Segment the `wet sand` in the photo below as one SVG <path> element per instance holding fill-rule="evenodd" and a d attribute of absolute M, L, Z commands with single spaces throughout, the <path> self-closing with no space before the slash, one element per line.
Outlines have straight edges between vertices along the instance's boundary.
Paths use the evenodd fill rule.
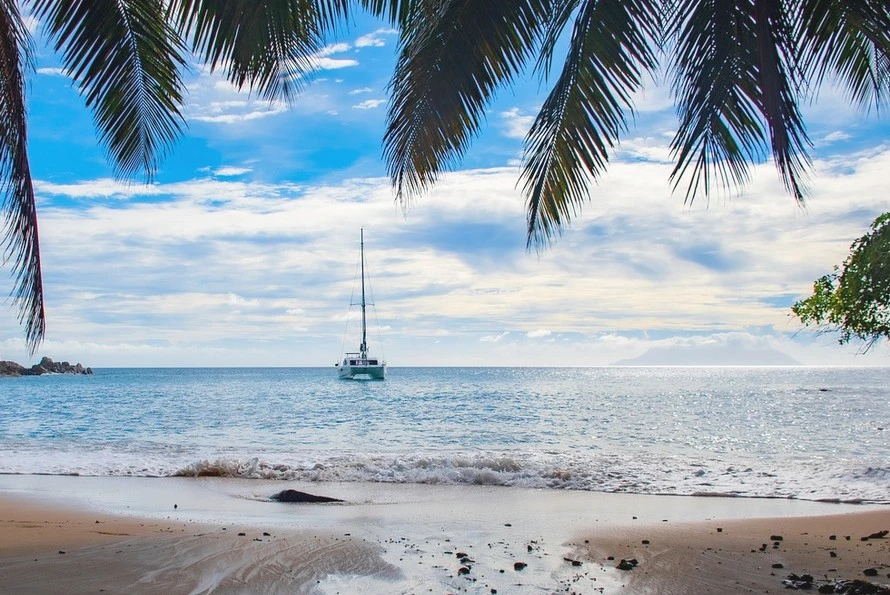
<path fill-rule="evenodd" d="M 882 584 L 890 583 L 890 539 L 861 539 L 890 527 L 890 507 L 828 504 L 810 502 L 606 494 L 471 486 L 410 486 L 386 484 L 308 484 L 212 479 L 158 479 L 0 476 L 0 593 L 382 593 L 786 593 L 782 580 L 792 573 L 813 575 L 816 579 L 859 578 Z M 268 495 L 286 487 L 343 498 L 346 505 L 291 505 L 268 502 Z M 621 558 L 638 562 L 631 570 L 616 569 Z M 872 567 L 878 576 L 863 574 Z"/>

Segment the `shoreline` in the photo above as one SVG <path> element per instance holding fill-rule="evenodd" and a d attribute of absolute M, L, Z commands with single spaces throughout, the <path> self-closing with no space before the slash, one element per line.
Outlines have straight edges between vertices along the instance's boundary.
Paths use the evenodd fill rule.
<path fill-rule="evenodd" d="M 0 589 L 5 593 L 53 593 L 59 589 L 58 576 L 64 576 L 68 592 L 223 593 L 255 592 L 282 593 L 442 592 L 501 593 L 573 592 L 578 593 L 708 593 L 781 592 L 786 575 L 810 573 L 817 579 L 863 579 L 879 584 L 890 584 L 890 539 L 860 539 L 890 528 L 890 506 L 706 497 L 605 494 L 476 486 L 308 483 L 210 478 L 97 478 L 49 476 L 0 476 Z M 269 503 L 268 495 L 286 487 L 346 499 L 346 505 Z M 626 572 L 615 567 L 621 559 L 637 559 L 637 566 Z M 877 577 L 862 574 L 874 567 Z"/>

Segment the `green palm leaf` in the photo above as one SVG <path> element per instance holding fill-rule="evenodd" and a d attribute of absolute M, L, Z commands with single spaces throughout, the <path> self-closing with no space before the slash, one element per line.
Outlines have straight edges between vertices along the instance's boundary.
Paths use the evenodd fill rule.
<path fill-rule="evenodd" d="M 800 83 L 791 27 L 782 4 L 771 0 L 687 0 L 673 3 L 667 27 L 674 50 L 673 65 L 674 89 L 681 121 L 671 147 L 678 162 L 671 176 L 676 188 L 687 178 L 686 201 L 692 201 L 698 195 L 708 196 L 716 189 L 729 189 L 741 186 L 748 180 L 749 166 L 771 153 L 789 192 L 800 202 L 805 196 L 804 178 L 809 162 L 806 150 L 809 143 L 797 105 L 797 89 Z"/>
<path fill-rule="evenodd" d="M 87 105 L 93 110 L 101 141 L 108 149 L 122 175 L 131 175 L 141 171 L 151 179 L 164 155 L 181 132 L 183 95 L 179 69 L 184 65 L 182 41 L 165 18 L 164 3 L 160 0 L 35 0 L 35 14 L 44 21 L 56 50 L 61 50 L 67 71 L 85 97 Z"/>
<path fill-rule="evenodd" d="M 19 321 L 25 325 L 25 341 L 32 356 L 45 335 L 45 317 L 35 195 L 32 184 L 27 149 L 27 137 L 24 72 L 30 65 L 28 50 L 30 41 L 15 0 L 0 0 L 0 189 L 4 219 L 4 262 L 12 261 L 15 286 L 12 294 L 14 303 L 19 306 Z"/>
<path fill-rule="evenodd" d="M 526 163 L 522 175 L 528 202 L 528 245 L 545 243 L 575 215 L 589 195 L 589 183 L 606 169 L 610 152 L 626 127 L 626 113 L 632 113 L 631 94 L 640 88 L 642 74 L 657 66 L 652 41 L 660 31 L 659 3 L 654 0 L 588 0 L 582 4 L 576 18 L 567 58 L 561 73 L 528 134 L 526 148 Z M 554 11 L 555 18 L 545 38 L 540 66 L 546 71 L 561 28 L 567 21 L 577 2 L 568 1 Z"/>
<path fill-rule="evenodd" d="M 301 88 L 304 77 L 314 69 L 312 57 L 323 45 L 325 32 L 348 14 L 349 0 L 228 0 L 224 1 L 180 0 L 170 5 L 171 16 L 181 31 L 193 39 L 193 48 L 212 69 L 225 68 L 229 81 L 239 89 L 247 88 L 256 90 L 263 97 L 270 100 L 280 98 L 290 102 Z"/>
<path fill-rule="evenodd" d="M 802 0 L 799 31 L 803 69 L 816 87 L 830 74 L 836 75 L 845 85 L 853 100 L 863 105 L 872 104 L 879 107 L 890 99 L 890 4 L 883 0 Z"/>
<path fill-rule="evenodd" d="M 384 154 L 392 181 L 400 200 L 407 200 L 433 183 L 441 172 L 462 156 L 483 121 L 485 108 L 497 87 L 510 79 L 520 70 L 531 53 L 550 8 L 552 0 L 418 0 L 406 22 L 402 34 L 400 55 L 390 87 L 391 99 L 384 142 Z"/>

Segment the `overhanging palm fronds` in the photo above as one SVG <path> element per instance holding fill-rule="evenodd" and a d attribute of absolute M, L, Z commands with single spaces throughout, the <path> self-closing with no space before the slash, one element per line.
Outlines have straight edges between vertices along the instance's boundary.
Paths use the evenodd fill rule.
<path fill-rule="evenodd" d="M 890 100 L 890 4 L 884 0 L 802 0 L 799 24 L 799 32 L 803 69 L 816 87 L 829 75 L 834 74 L 842 81 L 853 100 L 862 105 L 872 105 L 878 107 Z"/>
<path fill-rule="evenodd" d="M 497 86 L 509 80 L 520 70 L 531 53 L 553 0 L 419 0 L 404 25 L 399 58 L 390 88 L 391 100 L 384 142 L 384 153 L 397 195 L 404 202 L 425 189 L 435 181 L 440 173 L 462 155 L 479 128 L 484 115 L 484 110 Z"/>
<path fill-rule="evenodd" d="M 16 0 L 0 0 L 0 191 L 2 195 L 4 262 L 12 262 L 15 284 L 12 294 L 14 303 L 18 305 L 19 321 L 25 325 L 25 341 L 32 356 L 45 335 L 45 317 L 36 206 L 27 151 L 27 135 L 24 72 L 29 65 L 29 38 L 21 18 Z"/>
<path fill-rule="evenodd" d="M 162 0 L 35 0 L 36 15 L 43 20 L 57 51 L 61 49 L 66 69 L 93 110 L 101 141 L 107 148 L 120 173 L 126 177 L 143 171 L 150 180 L 164 155 L 181 132 L 182 120 L 183 87 L 179 71 L 184 65 L 182 42 L 175 30 L 168 24 Z"/>
<path fill-rule="evenodd" d="M 681 121 L 671 147 L 678 161 L 671 176 L 676 187 L 687 177 L 686 201 L 692 201 L 698 195 L 708 196 L 715 190 L 741 187 L 748 179 L 750 165 L 759 161 L 770 150 L 789 192 L 799 201 L 804 200 L 803 176 L 808 165 L 806 133 L 797 107 L 795 53 L 790 26 L 778 3 L 768 0 L 688 0 L 674 3 L 668 27 L 673 35 L 669 42 L 675 43 L 673 65 L 675 94 Z"/>
<path fill-rule="evenodd" d="M 652 43 L 660 31 L 659 2 L 652 0 L 588 0 L 581 6 L 576 19 L 567 58 L 561 73 L 528 134 L 526 145 L 526 164 L 522 174 L 528 205 L 528 243 L 539 245 L 548 241 L 579 209 L 588 196 L 588 183 L 606 169 L 610 152 L 626 127 L 626 112 L 632 112 L 631 95 L 640 88 L 642 74 L 657 66 Z M 558 6 L 543 46 L 541 67 L 547 70 L 558 33 L 578 3 L 570 0 Z"/>
<path fill-rule="evenodd" d="M 212 70 L 222 68 L 227 71 L 229 81 L 239 89 L 248 88 L 257 91 L 263 98 L 271 100 L 280 98 L 290 102 L 301 88 L 304 76 L 315 68 L 312 57 L 323 46 L 325 30 L 333 26 L 348 13 L 349 0 L 228 0 L 224 2 L 195 0 L 180 0 L 171 4 L 171 15 L 182 33 L 193 38 L 193 48 Z"/>

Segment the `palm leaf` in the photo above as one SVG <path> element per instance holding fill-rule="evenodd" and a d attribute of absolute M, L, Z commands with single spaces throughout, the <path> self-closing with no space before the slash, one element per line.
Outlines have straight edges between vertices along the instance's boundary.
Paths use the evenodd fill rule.
<path fill-rule="evenodd" d="M 432 184 L 441 172 L 461 157 L 478 130 L 484 117 L 484 110 L 498 85 L 509 81 L 523 66 L 538 39 L 542 23 L 546 20 L 552 0 L 418 0 L 402 31 L 400 52 L 394 76 L 390 85 L 391 99 L 384 142 L 384 157 L 399 200 L 406 201 Z"/>
<path fill-rule="evenodd" d="M 864 0 L 803 0 L 798 27 L 803 69 L 817 87 L 829 74 L 836 75 L 845 85 L 853 100 L 863 105 L 872 104 L 879 107 L 890 98 L 890 5 L 886 1 Z"/>
<path fill-rule="evenodd" d="M 15 284 L 12 296 L 19 309 L 19 321 L 25 325 L 25 341 L 32 356 L 45 336 L 45 315 L 38 233 L 36 202 L 31 177 L 27 149 L 24 71 L 30 66 L 29 49 L 30 41 L 15 0 L 0 0 L 0 192 L 2 196 L 4 251 L 4 262 L 12 261 Z"/>
<path fill-rule="evenodd" d="M 182 122 L 183 87 L 178 70 L 185 64 L 182 55 L 184 50 L 180 38 L 167 22 L 162 0 L 34 0 L 35 14 L 44 21 L 57 51 L 61 50 L 66 70 L 85 97 L 87 105 L 93 110 L 101 141 L 108 149 L 121 174 L 130 175 L 143 171 L 148 179 L 152 179 L 160 161 L 181 132 Z"/>
<path fill-rule="evenodd" d="M 239 89 L 247 88 L 255 90 L 264 98 L 270 100 L 280 98 L 290 102 L 301 89 L 303 80 L 314 68 L 313 56 L 323 45 L 325 32 L 336 25 L 338 20 L 348 15 L 349 0 L 228 0 L 221 2 L 210 0 L 178 0 L 170 6 L 172 18 L 182 32 L 192 37 L 193 48 L 213 70 L 223 67 L 227 72 L 229 81 Z"/>
<path fill-rule="evenodd" d="M 655 0 L 588 0 L 581 6 L 574 24 L 568 55 L 561 73 L 528 134 L 526 146 L 526 163 L 522 175 L 528 203 L 528 244 L 542 245 L 559 232 L 587 199 L 590 179 L 601 175 L 607 166 L 610 152 L 626 127 L 626 113 L 632 113 L 631 94 L 640 88 L 642 74 L 655 68 L 656 60 L 652 42 L 660 30 L 659 3 Z M 558 38 L 557 28 L 552 25 L 544 39 L 544 70 Z M 555 24 L 565 23 L 576 3 L 569 1 L 555 11 Z"/>
<path fill-rule="evenodd" d="M 670 176 L 676 188 L 687 178 L 686 200 L 690 202 L 700 195 L 708 196 L 717 189 L 739 188 L 748 180 L 750 164 L 760 161 L 771 152 L 788 191 L 800 202 L 805 198 L 803 178 L 809 163 L 806 151 L 808 141 L 797 105 L 799 73 L 794 63 L 795 51 L 791 29 L 782 4 L 769 0 L 686 0 L 672 3 L 667 27 L 675 48 L 673 62 L 674 90 L 681 120 L 671 148 L 678 162 Z"/>

